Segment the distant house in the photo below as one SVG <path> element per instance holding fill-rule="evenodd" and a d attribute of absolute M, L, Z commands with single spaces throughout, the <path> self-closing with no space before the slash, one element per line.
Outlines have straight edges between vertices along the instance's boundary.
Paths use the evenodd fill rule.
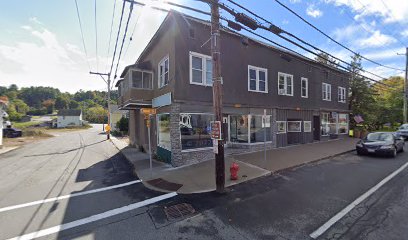
<path fill-rule="evenodd" d="M 111 129 L 114 130 L 120 130 L 116 128 L 116 126 L 117 122 L 123 117 L 127 117 L 128 113 L 128 111 L 126 110 L 119 110 L 119 107 L 120 106 L 111 104 L 109 107 L 110 115 L 110 121 Z"/>
<path fill-rule="evenodd" d="M 61 128 L 71 126 L 82 126 L 83 122 L 82 117 L 82 112 L 81 110 L 73 109 L 61 109 L 63 110 L 59 110 L 57 117 L 56 126 L 57 128 Z"/>

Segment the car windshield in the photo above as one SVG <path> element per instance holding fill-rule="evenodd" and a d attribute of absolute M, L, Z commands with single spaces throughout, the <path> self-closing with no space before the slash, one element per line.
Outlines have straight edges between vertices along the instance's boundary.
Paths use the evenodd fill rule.
<path fill-rule="evenodd" d="M 399 129 L 402 130 L 408 130 L 408 125 L 402 125 L 402 127 L 401 125 Z"/>
<path fill-rule="evenodd" d="M 390 133 L 371 133 L 367 135 L 366 139 L 370 141 L 392 141 L 393 139 L 393 135 Z"/>

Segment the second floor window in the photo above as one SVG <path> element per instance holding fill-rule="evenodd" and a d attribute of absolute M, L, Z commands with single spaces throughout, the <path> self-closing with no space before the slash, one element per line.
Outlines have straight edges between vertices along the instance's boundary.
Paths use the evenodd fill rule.
<path fill-rule="evenodd" d="M 308 98 L 308 79 L 306 78 L 301 78 L 301 97 L 306 98 Z"/>
<path fill-rule="evenodd" d="M 190 84 L 193 84 L 207 86 L 212 86 L 212 63 L 211 56 L 204 55 L 198 53 L 190 52 Z"/>
<path fill-rule="evenodd" d="M 331 101 L 331 85 L 326 83 L 322 83 L 322 99 L 326 101 Z"/>
<path fill-rule="evenodd" d="M 152 73 L 138 70 L 131 70 L 131 80 L 132 86 L 133 88 L 146 89 L 153 89 L 152 78 Z"/>
<path fill-rule="evenodd" d="M 168 85 L 169 81 L 169 58 L 170 57 L 166 56 L 160 62 L 158 66 L 158 84 L 159 88 Z"/>
<path fill-rule="evenodd" d="M 342 87 L 338 87 L 338 102 L 345 103 L 346 101 L 346 88 Z"/>
<path fill-rule="evenodd" d="M 288 74 L 284 73 L 278 73 L 278 94 L 280 95 L 293 96 L 293 75 Z"/>
<path fill-rule="evenodd" d="M 261 92 L 267 93 L 268 92 L 267 79 L 267 69 L 252 66 L 248 66 L 248 91 Z"/>

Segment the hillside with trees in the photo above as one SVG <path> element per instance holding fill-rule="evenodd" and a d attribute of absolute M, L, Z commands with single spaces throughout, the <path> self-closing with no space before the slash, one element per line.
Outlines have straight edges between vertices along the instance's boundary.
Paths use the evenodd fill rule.
<path fill-rule="evenodd" d="M 66 92 L 61 92 L 59 89 L 50 87 L 25 87 L 19 88 L 17 85 L 13 84 L 9 86 L 0 86 L 0 96 L 7 96 L 9 99 L 9 103 L 7 111 L 11 121 L 19 121 L 23 116 L 28 115 L 34 116 L 39 115 L 53 114 L 62 109 L 81 109 L 85 120 L 95 123 L 99 123 L 106 122 L 107 114 L 107 101 L 106 97 L 107 93 L 104 91 L 86 91 L 80 90 L 73 94 Z M 112 91 L 111 93 L 112 103 L 115 103 L 117 96 L 117 91 Z"/>

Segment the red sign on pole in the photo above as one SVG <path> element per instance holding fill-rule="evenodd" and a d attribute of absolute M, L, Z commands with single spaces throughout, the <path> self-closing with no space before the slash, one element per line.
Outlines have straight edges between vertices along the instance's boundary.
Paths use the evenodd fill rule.
<path fill-rule="evenodd" d="M 211 124 L 211 138 L 214 139 L 221 140 L 221 121 L 212 121 Z"/>

